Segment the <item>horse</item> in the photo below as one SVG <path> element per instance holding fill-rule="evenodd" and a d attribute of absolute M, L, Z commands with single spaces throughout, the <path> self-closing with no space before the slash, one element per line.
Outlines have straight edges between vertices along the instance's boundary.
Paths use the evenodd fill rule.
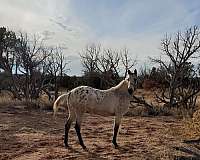
<path fill-rule="evenodd" d="M 115 148 L 119 147 L 116 140 L 119 128 L 123 115 L 127 112 L 129 107 L 130 107 L 133 93 L 135 91 L 137 83 L 137 71 L 135 68 L 134 72 L 128 71 L 128 76 L 117 85 L 106 90 L 101 90 L 97 89 L 87 86 L 80 86 L 73 89 L 67 93 L 62 95 L 58 97 L 54 103 L 53 107 L 54 113 L 54 117 L 60 105 L 68 109 L 69 114 L 68 118 L 65 124 L 65 132 L 64 143 L 66 148 L 69 148 L 68 141 L 68 133 L 72 122 L 76 121 L 75 127 L 76 133 L 78 137 L 79 143 L 83 149 L 86 149 L 81 134 L 81 126 L 82 118 L 84 113 L 96 114 L 104 116 L 114 116 L 114 125 L 112 142 Z"/>

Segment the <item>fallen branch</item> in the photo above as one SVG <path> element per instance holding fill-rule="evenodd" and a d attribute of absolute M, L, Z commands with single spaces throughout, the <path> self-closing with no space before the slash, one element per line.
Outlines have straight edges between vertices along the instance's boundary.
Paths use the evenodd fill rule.
<path fill-rule="evenodd" d="M 134 94 L 133 97 L 135 100 L 136 101 L 130 101 L 130 103 L 135 103 L 143 105 L 149 110 L 149 114 L 155 114 L 155 111 L 153 106 L 145 101 L 143 97 L 136 97 Z"/>

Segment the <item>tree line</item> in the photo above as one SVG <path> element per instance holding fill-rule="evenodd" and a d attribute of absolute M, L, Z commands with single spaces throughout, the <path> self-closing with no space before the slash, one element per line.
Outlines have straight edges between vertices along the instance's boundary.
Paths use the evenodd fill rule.
<path fill-rule="evenodd" d="M 67 65 L 69 62 L 66 58 L 61 47 L 49 47 L 45 45 L 44 41 L 36 36 L 31 36 L 26 33 L 21 32 L 17 33 L 11 31 L 4 27 L 0 27 L 0 85 L 1 89 L 5 88 L 10 91 L 19 99 L 36 99 L 43 91 L 51 97 L 50 90 L 54 90 L 54 98 L 58 96 L 60 87 L 71 89 L 79 85 L 88 85 L 96 88 L 105 89 L 115 85 L 124 78 L 126 77 L 128 70 L 134 68 L 137 62 L 136 58 L 131 56 L 128 49 L 126 48 L 119 50 L 108 48 L 95 44 L 88 45 L 83 51 L 79 53 L 80 58 L 83 68 L 83 76 L 79 77 L 74 76 L 70 77 L 66 75 Z M 143 87 L 143 83 L 150 84 L 159 88 L 159 93 L 155 93 L 155 99 L 166 106 L 171 107 L 176 107 L 183 106 L 186 108 L 195 108 L 197 96 L 200 90 L 200 85 L 199 72 L 200 66 L 198 61 L 200 49 L 200 31 L 198 26 L 193 26 L 177 33 L 170 35 L 166 34 L 162 40 L 160 45 L 161 57 L 149 57 L 150 61 L 157 65 L 151 69 L 141 68 L 138 80 L 138 87 Z"/>
<path fill-rule="evenodd" d="M 0 84 L 2 89 L 6 89 L 12 92 L 16 99 L 23 99 L 30 100 L 38 98 L 42 91 L 50 96 L 49 88 L 52 87 L 55 92 L 55 97 L 57 97 L 59 88 L 58 78 L 62 78 L 65 72 L 67 62 L 61 47 L 51 47 L 45 46 L 44 41 L 35 35 L 32 36 L 22 32 L 16 33 L 11 31 L 4 27 L 0 27 L 0 60 L 1 80 Z"/>
<path fill-rule="evenodd" d="M 84 51 L 79 54 L 80 56 L 83 68 L 84 76 L 87 79 L 88 85 L 98 88 L 105 89 L 109 88 L 117 84 L 123 79 L 127 76 L 127 74 L 128 70 L 133 68 L 136 64 L 137 60 L 136 59 L 131 57 L 128 49 L 126 48 L 119 50 L 114 50 L 110 48 L 104 48 L 100 45 L 98 45 L 92 44 L 87 46 Z"/>

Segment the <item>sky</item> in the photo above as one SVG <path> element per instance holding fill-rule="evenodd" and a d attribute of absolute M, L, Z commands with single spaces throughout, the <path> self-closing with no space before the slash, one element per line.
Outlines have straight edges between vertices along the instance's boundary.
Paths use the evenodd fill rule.
<path fill-rule="evenodd" d="M 43 37 L 48 45 L 58 45 L 63 47 L 66 58 L 72 62 L 67 66 L 70 68 L 69 75 L 82 75 L 82 68 L 79 56 L 79 53 L 83 51 L 86 46 L 93 43 L 101 44 L 101 46 L 115 49 L 128 48 L 131 56 L 137 58 L 139 66 L 149 63 L 148 58 L 149 56 L 156 57 L 160 55 L 160 42 L 166 33 L 172 34 L 178 31 L 186 29 L 188 27 L 195 25 L 200 25 L 200 0 L 0 0 L 0 26 L 5 26 L 12 30 L 25 32 Z"/>

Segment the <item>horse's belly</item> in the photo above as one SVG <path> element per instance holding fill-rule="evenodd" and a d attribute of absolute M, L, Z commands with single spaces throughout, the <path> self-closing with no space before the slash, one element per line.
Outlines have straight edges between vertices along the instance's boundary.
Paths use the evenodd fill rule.
<path fill-rule="evenodd" d="M 104 107 L 98 106 L 93 107 L 95 106 L 88 106 L 86 110 L 88 113 L 96 114 L 104 116 L 114 116 L 115 114 L 115 113 L 114 109 L 113 109 L 109 107 L 110 108 L 103 106 Z"/>

